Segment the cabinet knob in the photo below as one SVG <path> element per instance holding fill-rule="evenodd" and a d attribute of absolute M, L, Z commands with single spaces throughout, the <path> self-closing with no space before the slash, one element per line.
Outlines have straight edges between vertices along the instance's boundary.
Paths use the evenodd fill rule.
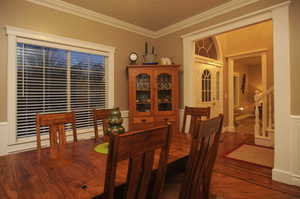
<path fill-rule="evenodd" d="M 146 119 L 141 119 L 142 122 L 146 122 Z"/>
<path fill-rule="evenodd" d="M 165 122 L 169 122 L 167 121 L 170 119 L 166 118 L 164 120 Z"/>

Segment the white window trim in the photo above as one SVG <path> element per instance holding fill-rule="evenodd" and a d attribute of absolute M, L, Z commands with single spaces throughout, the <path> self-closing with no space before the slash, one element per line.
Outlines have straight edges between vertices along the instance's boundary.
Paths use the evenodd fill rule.
<path fill-rule="evenodd" d="M 59 36 L 55 35 L 18 28 L 10 26 L 6 26 L 6 31 L 8 38 L 8 42 L 7 83 L 7 109 L 8 131 L 8 152 L 12 151 L 16 151 L 30 149 L 35 147 L 36 143 L 36 138 L 34 137 L 17 138 L 16 133 L 16 97 L 17 93 L 16 86 L 17 71 L 16 62 L 16 46 L 18 41 L 33 40 L 36 44 L 45 42 L 50 43 L 54 46 L 56 45 L 58 46 L 62 45 L 67 46 L 68 49 L 77 50 L 83 49 L 89 52 L 94 53 L 101 54 L 107 56 L 108 66 L 107 64 L 108 69 L 107 73 L 108 77 L 108 108 L 114 108 L 114 60 L 115 48 L 110 46 L 84 41 Z M 84 129 L 79 131 L 78 132 L 78 137 L 83 139 L 92 137 L 95 133 L 90 130 Z M 49 139 L 48 135 L 44 135 L 40 138 L 42 139 L 42 144 L 47 145 L 45 141 Z M 68 140 L 71 140 L 72 138 L 71 134 L 67 133 Z"/>

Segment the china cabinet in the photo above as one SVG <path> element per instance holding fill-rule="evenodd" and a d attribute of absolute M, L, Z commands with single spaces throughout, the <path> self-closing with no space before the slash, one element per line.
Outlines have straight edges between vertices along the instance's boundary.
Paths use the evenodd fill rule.
<path fill-rule="evenodd" d="M 152 127 L 159 124 L 163 124 L 166 122 L 171 122 L 173 131 L 178 130 L 178 106 L 179 82 L 178 78 L 179 72 L 179 65 L 132 65 L 127 67 L 129 79 L 129 126 L 130 130 L 137 130 Z"/>

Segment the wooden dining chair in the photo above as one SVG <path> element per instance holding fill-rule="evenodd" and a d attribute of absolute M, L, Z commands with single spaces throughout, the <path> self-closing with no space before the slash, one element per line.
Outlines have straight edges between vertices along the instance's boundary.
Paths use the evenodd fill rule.
<path fill-rule="evenodd" d="M 94 127 L 95 137 L 96 141 L 99 137 L 98 125 L 98 121 L 102 121 L 103 132 L 105 133 L 105 132 L 108 127 L 108 117 L 110 116 L 111 112 L 114 109 L 92 109 L 92 114 Z"/>
<path fill-rule="evenodd" d="M 184 113 L 183 124 L 181 133 L 185 133 L 187 118 L 189 116 L 191 117 L 189 131 L 190 134 L 193 130 L 194 125 L 197 119 L 202 119 L 204 116 L 207 119 L 211 118 L 210 117 L 210 107 L 193 107 L 185 106 Z"/>
<path fill-rule="evenodd" d="M 41 127 L 45 127 L 45 126 L 49 127 L 50 144 L 50 148 L 56 148 L 59 140 L 59 144 L 62 145 L 66 144 L 65 124 L 71 124 L 73 133 L 73 138 L 74 142 L 78 142 L 77 141 L 76 120 L 74 112 L 66 112 L 62 113 L 55 113 L 41 114 L 37 113 L 36 116 L 36 121 L 37 143 L 37 148 L 41 150 Z"/>
<path fill-rule="evenodd" d="M 108 159 L 107 160 L 106 174 L 104 190 L 104 199 L 115 199 L 114 195 L 116 175 L 118 162 L 124 160 L 128 160 L 128 169 L 125 192 L 123 195 L 125 199 L 144 199 L 149 197 L 153 199 L 158 199 L 161 193 L 163 188 L 169 150 L 171 134 L 171 129 L 169 123 L 168 125 L 158 126 L 157 127 L 139 131 L 130 132 L 118 135 L 113 133 L 110 138 Z M 153 173 L 152 170 L 158 157 L 158 163 L 155 178 L 151 179 Z M 160 150 L 159 157 L 155 156 L 155 152 L 159 149 Z M 150 184 L 150 179 L 154 181 Z M 151 185 L 151 189 L 147 188 Z"/>
<path fill-rule="evenodd" d="M 162 199 L 172 199 L 176 198 L 183 199 L 209 199 L 210 197 L 209 191 L 211 180 L 213 168 L 217 155 L 223 120 L 223 115 L 219 115 L 218 117 L 208 120 L 202 120 L 198 119 L 192 134 L 192 140 L 189 157 L 184 173 L 180 173 L 174 176 L 170 177 L 164 191 Z M 180 187 L 180 192 L 177 191 Z"/>

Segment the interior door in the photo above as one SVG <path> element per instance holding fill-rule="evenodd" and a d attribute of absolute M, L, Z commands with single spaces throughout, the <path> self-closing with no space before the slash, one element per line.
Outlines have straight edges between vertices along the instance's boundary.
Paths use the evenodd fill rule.
<path fill-rule="evenodd" d="M 199 96 L 197 100 L 198 102 L 198 106 L 203 107 L 207 107 L 207 106 L 211 107 L 211 117 L 215 117 L 222 113 L 222 89 L 221 85 L 222 81 L 221 82 L 222 78 L 221 68 L 217 66 L 214 66 L 206 64 L 200 64 L 200 73 L 198 77 L 198 82 L 200 82 L 200 93 L 197 95 Z"/>

